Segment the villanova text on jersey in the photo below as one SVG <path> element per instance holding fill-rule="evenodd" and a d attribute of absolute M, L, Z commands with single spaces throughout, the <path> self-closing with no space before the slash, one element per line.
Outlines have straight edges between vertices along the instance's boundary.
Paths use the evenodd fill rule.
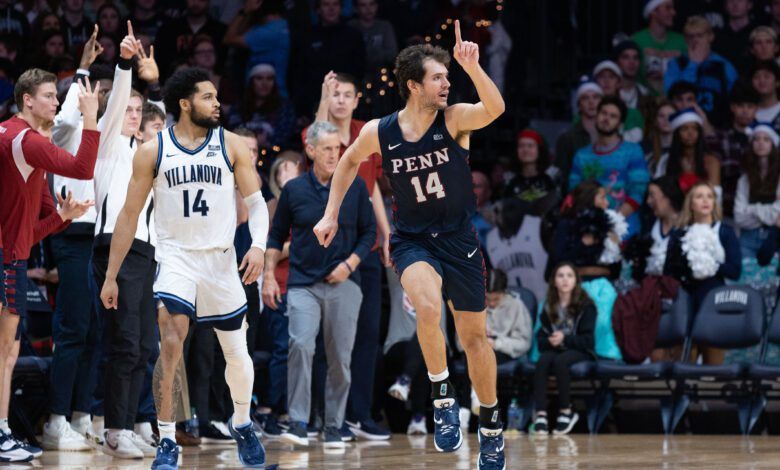
<path fill-rule="evenodd" d="M 222 185 L 222 168 L 210 165 L 196 164 L 198 165 L 184 165 L 166 170 L 164 174 L 166 180 L 169 188 L 182 184 L 189 183 L 209 183 L 218 185 Z"/>
<path fill-rule="evenodd" d="M 476 198 L 474 194 L 470 168 L 468 163 L 469 153 L 453 139 L 446 127 L 444 112 L 439 111 L 432 125 L 417 142 L 405 142 L 398 121 L 398 111 L 381 119 L 378 126 L 378 135 L 381 148 L 383 171 L 388 177 L 392 188 L 394 223 L 400 232 L 410 234 L 435 234 L 459 231 L 467 228 L 476 209 Z"/>

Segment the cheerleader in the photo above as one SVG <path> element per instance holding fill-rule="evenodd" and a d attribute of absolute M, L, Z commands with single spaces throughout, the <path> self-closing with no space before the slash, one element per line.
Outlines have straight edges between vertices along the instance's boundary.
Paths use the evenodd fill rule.
<path fill-rule="evenodd" d="M 717 287 L 725 285 L 725 279 L 738 280 L 741 273 L 741 255 L 739 242 L 733 229 L 722 221 L 721 209 L 713 187 L 705 182 L 699 182 L 694 185 L 686 196 L 676 229 L 672 232 L 668 244 L 668 250 L 663 273 L 679 280 L 682 287 L 691 294 L 695 313 L 708 292 Z M 705 364 L 722 364 L 724 355 L 724 350 L 706 347 L 702 349 Z"/>

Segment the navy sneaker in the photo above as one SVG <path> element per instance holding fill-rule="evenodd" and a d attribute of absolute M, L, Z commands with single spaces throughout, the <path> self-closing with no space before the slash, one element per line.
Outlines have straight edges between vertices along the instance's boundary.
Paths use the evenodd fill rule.
<path fill-rule="evenodd" d="M 388 440 L 391 436 L 390 432 L 382 428 L 372 420 L 368 419 L 363 421 L 346 421 L 345 423 L 354 434 L 359 438 L 374 441 Z"/>
<path fill-rule="evenodd" d="M 32 454 L 34 458 L 38 458 L 43 454 L 43 450 L 39 447 L 32 445 L 25 440 L 20 440 L 15 436 L 11 434 L 11 438 L 18 444 L 20 448 Z"/>
<path fill-rule="evenodd" d="M 459 412 L 459 407 L 455 400 L 451 398 L 439 400 L 444 403 L 439 406 L 434 406 L 434 444 L 436 449 L 440 452 L 454 452 L 462 445 L 463 439 L 460 427 Z"/>
<path fill-rule="evenodd" d="M 356 437 L 351 430 L 347 422 L 345 421 L 339 430 L 343 442 L 351 442 L 356 440 Z"/>
<path fill-rule="evenodd" d="M 179 449 L 174 441 L 164 437 L 157 448 L 156 456 L 151 467 L 152 470 L 178 470 L 178 465 Z"/>
<path fill-rule="evenodd" d="M 244 467 L 255 468 L 264 468 L 265 464 L 265 451 L 254 431 L 251 422 L 238 428 L 234 428 L 232 422 L 232 416 L 228 422 L 228 428 L 232 437 L 237 441 L 239 459 Z"/>
<path fill-rule="evenodd" d="M 323 446 L 326 448 L 330 448 L 341 449 L 345 448 L 345 444 L 340 433 L 339 429 L 334 426 L 326 426 L 322 433 Z"/>
<path fill-rule="evenodd" d="M 281 434 L 281 439 L 289 443 L 302 446 L 306 446 L 309 444 L 306 426 L 306 423 L 302 422 L 297 422 L 291 421 L 287 430 Z"/>
<path fill-rule="evenodd" d="M 260 422 L 260 430 L 263 436 L 268 439 L 279 439 L 283 431 L 278 422 L 276 415 L 272 414 L 268 414 L 263 416 L 263 418 Z"/>
<path fill-rule="evenodd" d="M 324 430 L 315 424 L 308 424 L 306 428 L 307 436 L 310 438 L 315 438 Z"/>
<path fill-rule="evenodd" d="M 506 465 L 504 451 L 504 444 L 503 433 L 501 429 L 493 430 L 480 428 L 478 432 L 480 448 L 480 452 L 478 456 L 478 470 L 506 470 Z"/>

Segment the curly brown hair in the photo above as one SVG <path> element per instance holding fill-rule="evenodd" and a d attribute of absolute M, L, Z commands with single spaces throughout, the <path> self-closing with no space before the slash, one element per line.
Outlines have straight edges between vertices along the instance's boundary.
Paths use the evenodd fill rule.
<path fill-rule="evenodd" d="M 566 310 L 567 315 L 574 317 L 580 315 L 586 306 L 593 304 L 592 300 L 586 292 L 582 289 L 581 280 L 576 267 L 573 263 L 566 261 L 558 264 L 553 270 L 549 280 L 549 286 L 544 309 L 550 320 L 552 325 L 556 324 L 560 321 L 558 309 L 560 301 L 558 290 L 555 286 L 555 278 L 559 270 L 567 266 L 574 271 L 576 283 L 572 292 L 570 302 Z"/>
<path fill-rule="evenodd" d="M 426 60 L 431 59 L 440 63 L 449 68 L 451 58 L 449 53 L 445 50 L 439 47 L 428 44 L 421 44 L 408 47 L 402 50 L 398 55 L 395 62 L 395 68 L 394 73 L 397 80 L 399 93 L 404 100 L 408 100 L 410 93 L 407 83 L 410 80 L 418 83 L 422 83 L 425 73 L 424 64 Z"/>

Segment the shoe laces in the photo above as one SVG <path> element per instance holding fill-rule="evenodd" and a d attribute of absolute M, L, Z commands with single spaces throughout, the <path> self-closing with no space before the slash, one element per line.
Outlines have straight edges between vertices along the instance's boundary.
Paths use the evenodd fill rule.
<path fill-rule="evenodd" d="M 457 422 L 457 414 L 455 410 L 452 406 L 443 406 L 445 407 L 435 409 L 435 421 L 441 421 L 440 428 L 441 434 L 448 435 L 459 431 L 459 426 Z"/>

